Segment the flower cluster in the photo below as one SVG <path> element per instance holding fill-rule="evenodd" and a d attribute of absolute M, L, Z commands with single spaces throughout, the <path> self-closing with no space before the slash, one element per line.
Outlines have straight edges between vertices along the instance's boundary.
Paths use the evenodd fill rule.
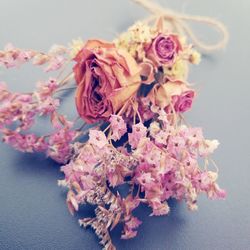
<path fill-rule="evenodd" d="M 76 55 L 75 60 L 74 72 L 77 85 L 76 96 L 76 104 L 79 115 L 88 123 L 93 123 L 99 121 L 110 122 L 104 131 L 98 130 L 90 130 L 88 141 L 75 147 L 75 157 L 66 165 L 61 168 L 66 177 L 58 183 L 69 188 L 67 202 L 71 214 L 77 211 L 82 204 L 91 204 L 96 206 L 95 217 L 79 219 L 80 225 L 93 227 L 105 249 L 114 249 L 110 236 L 110 232 L 119 222 L 123 224 L 122 240 L 136 237 L 138 227 L 142 222 L 133 215 L 133 211 L 142 203 L 146 204 L 152 208 L 152 215 L 165 215 L 169 213 L 168 199 L 172 198 L 186 201 L 189 210 L 197 210 L 197 197 L 202 192 L 212 199 L 225 198 L 225 191 L 221 189 L 216 182 L 217 178 L 217 167 L 210 157 L 219 144 L 217 140 L 208 140 L 204 138 L 201 128 L 195 128 L 185 125 L 182 114 L 191 108 L 196 93 L 186 81 L 188 67 L 188 63 L 198 64 L 201 56 L 178 35 L 164 30 L 161 19 L 155 26 L 151 27 L 142 23 L 137 23 L 112 43 L 96 40 L 90 40 L 85 43 Z M 128 194 L 124 197 L 112 190 L 122 185 L 130 186 Z M 208 169 L 209 162 L 215 165 L 216 171 L 212 171 Z M 201 158 L 205 162 L 202 167 Z"/>
<path fill-rule="evenodd" d="M 0 83 L 0 130 L 3 135 L 3 141 L 19 151 L 26 152 L 45 152 L 47 156 L 48 156 L 60 163 L 66 163 L 71 156 L 71 144 L 78 135 L 79 133 L 72 128 L 73 124 L 65 118 L 65 116 L 59 114 L 57 110 L 60 104 L 59 99 L 55 95 L 60 88 L 59 82 L 55 78 L 51 78 L 47 81 L 38 83 L 36 91 L 27 94 L 13 93 L 8 90 L 5 83 Z M 36 119 L 42 116 L 49 116 L 52 123 L 53 132 L 47 135 L 39 136 L 29 132 L 35 123 Z"/>
<path fill-rule="evenodd" d="M 47 65 L 44 70 L 47 72 L 56 70 L 60 69 L 67 59 L 68 58 L 64 56 L 68 54 L 68 50 L 66 47 L 59 45 L 53 45 L 47 54 L 45 53 L 32 50 L 23 50 L 15 47 L 11 44 L 7 44 L 2 52 L 1 50 L 0 53 L 0 66 L 3 66 L 7 68 L 18 67 L 23 64 L 32 60 L 33 65 Z"/>
<path fill-rule="evenodd" d="M 138 109 L 143 109 L 142 98 L 147 97 L 153 105 L 157 105 L 169 112 L 173 112 L 182 113 L 190 109 L 195 93 L 188 85 L 185 80 L 187 74 L 188 62 L 193 63 L 198 63 L 199 59 L 199 54 L 188 45 L 186 45 L 180 37 L 174 34 L 162 30 L 164 28 L 152 28 L 142 23 L 138 23 L 133 26 L 125 33 L 116 39 L 114 43 L 106 42 L 98 40 L 90 40 L 85 43 L 74 59 L 76 63 L 74 67 L 74 72 L 77 85 L 76 98 L 76 104 L 79 115 L 87 122 L 91 123 L 104 120 L 109 120 L 110 115 L 118 113 L 122 107 L 133 99 L 139 104 Z M 132 114 L 128 112 L 128 118 Z"/>
<path fill-rule="evenodd" d="M 90 130 L 89 139 L 86 143 L 78 145 L 75 149 L 75 157 L 66 165 L 61 168 L 66 178 L 58 183 L 69 188 L 67 199 L 67 203 L 71 213 L 78 211 L 80 206 L 87 203 L 95 206 L 96 217 L 79 219 L 80 225 L 93 227 L 101 242 L 107 249 L 114 249 L 109 233 L 118 223 L 124 223 L 122 239 L 127 239 L 135 237 L 137 233 L 137 228 L 142 222 L 131 213 L 142 203 L 146 204 L 152 208 L 152 215 L 165 215 L 169 213 L 170 209 L 167 202 L 171 197 L 180 200 L 185 200 L 189 209 L 197 210 L 197 196 L 201 193 L 206 193 L 210 199 L 225 198 L 225 191 L 219 188 L 217 182 L 217 171 L 207 170 L 209 158 L 218 145 L 217 140 L 206 140 L 203 136 L 201 128 L 192 128 L 185 125 L 174 127 L 164 109 L 165 116 L 155 113 L 156 117 L 153 123 L 148 127 L 139 122 L 133 125 L 131 133 L 125 128 L 122 116 L 112 116 L 109 136 L 99 130 Z M 124 133 L 128 133 L 128 141 L 120 148 L 115 148 L 111 142 L 121 137 L 121 127 Z M 112 192 L 112 189 L 121 185 L 129 185 L 129 192 L 125 198 Z M 204 159 L 204 168 L 200 166 L 200 158 Z"/>
<path fill-rule="evenodd" d="M 150 215 L 160 216 L 170 213 L 169 198 L 185 201 L 190 210 L 197 210 L 197 198 L 200 193 L 205 193 L 211 199 L 225 198 L 226 193 L 217 184 L 218 173 L 216 164 L 210 156 L 219 145 L 219 141 L 205 139 L 201 128 L 191 127 L 185 123 L 183 114 L 191 108 L 196 92 L 187 81 L 189 64 L 199 64 L 200 54 L 187 44 L 184 37 L 164 28 L 164 20 L 159 19 L 153 27 L 140 21 L 134 25 L 112 42 L 97 40 L 74 40 L 69 48 L 57 45 L 52 47 L 47 54 L 30 50 L 21 50 L 9 45 L 0 54 L 0 64 L 8 68 L 15 67 L 31 59 L 34 65 L 46 65 L 45 71 L 57 70 L 67 66 L 66 61 L 74 62 L 74 66 L 69 75 L 59 79 L 63 72 L 56 78 L 38 82 L 36 90 L 30 93 L 14 93 L 9 91 L 5 83 L 0 83 L 0 132 L 4 135 L 2 141 L 23 152 L 42 152 L 63 165 L 61 169 L 66 177 L 57 183 L 68 188 L 67 203 L 69 211 L 74 214 L 86 203 L 95 206 L 95 216 L 80 219 L 79 223 L 85 227 L 89 226 L 93 228 L 105 249 L 114 250 L 109 232 L 119 223 L 123 224 L 122 239 L 129 239 L 137 236 L 137 229 L 142 222 L 132 213 L 141 204 L 147 204 L 152 210 Z M 64 90 L 76 88 L 75 95 L 76 110 L 79 116 L 73 122 L 58 112 L 62 100 L 57 96 Z M 38 135 L 30 131 L 39 116 L 49 117 L 52 125 L 52 132 L 46 135 Z M 85 132 L 89 139 L 80 142 L 76 140 L 83 134 L 83 126 L 75 128 L 77 120 L 83 120 L 84 124 L 95 124 Z M 121 195 L 118 188 L 123 185 L 127 186 L 129 191 L 126 195 Z M 74 78 L 75 80 L 73 87 L 63 88 Z M 215 167 L 215 172 L 209 169 L 210 163 Z"/>

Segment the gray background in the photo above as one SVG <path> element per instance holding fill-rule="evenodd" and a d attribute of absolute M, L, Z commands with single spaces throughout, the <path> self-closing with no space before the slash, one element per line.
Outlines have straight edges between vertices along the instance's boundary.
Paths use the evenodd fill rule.
<path fill-rule="evenodd" d="M 187 115 L 190 122 L 194 125 L 203 127 L 207 138 L 218 138 L 221 144 L 214 157 L 220 168 L 219 184 L 228 191 L 228 195 L 226 201 L 211 201 L 202 196 L 199 200 L 199 211 L 189 213 L 184 204 L 171 201 L 172 212 L 169 216 L 156 218 L 148 217 L 149 212 L 148 208 L 141 208 L 137 214 L 145 223 L 139 228 L 138 237 L 128 241 L 119 240 L 119 228 L 111 234 L 118 249 L 143 249 L 147 250 L 164 249 L 250 249 L 250 187 L 249 183 L 250 173 L 250 110 L 249 86 L 250 62 L 250 0 L 220 0 L 216 1 L 202 0 L 161 0 L 163 5 L 192 14 L 213 16 L 223 21 L 228 27 L 231 37 L 227 49 L 212 55 L 204 56 L 200 66 L 191 69 L 190 82 L 196 82 L 199 94 L 191 112 Z M 96 236 L 91 230 L 83 230 L 78 226 L 77 218 L 70 215 L 65 204 L 65 193 L 57 185 L 57 179 L 62 178 L 58 165 L 40 155 L 21 154 L 0 143 L 0 249 L 66 249 L 70 250 L 83 249 L 100 249 Z M 146 15 L 145 11 L 127 0 L 67 0 L 54 1 L 40 0 L 0 0 L 0 48 L 11 41 L 18 47 L 46 50 L 54 43 L 66 44 L 73 38 L 81 37 L 84 39 L 96 37 L 110 40 L 118 33 L 124 30 L 136 20 Z M 18 70 L 11 70 L 7 73 L 1 70 L 0 79 L 7 81 L 12 90 L 31 90 L 37 78 L 47 79 L 40 70 L 25 66 Z M 201 37 L 215 39 L 214 34 L 204 26 L 196 25 L 194 27 Z M 75 110 L 72 102 L 68 97 L 66 104 L 72 116 Z M 44 128 L 38 125 L 37 131 Z M 82 214 L 89 212 L 82 210 Z"/>

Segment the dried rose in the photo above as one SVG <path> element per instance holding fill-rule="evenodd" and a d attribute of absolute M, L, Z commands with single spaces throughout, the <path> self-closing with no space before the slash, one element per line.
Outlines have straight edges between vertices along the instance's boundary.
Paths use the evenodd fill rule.
<path fill-rule="evenodd" d="M 76 64 L 74 67 L 75 78 L 78 86 L 76 93 L 76 104 L 79 115 L 88 123 L 92 123 L 101 120 L 107 120 L 110 116 L 118 111 L 131 96 L 135 93 L 138 88 L 140 80 L 140 68 L 132 56 L 125 51 L 116 48 L 114 44 L 98 40 L 89 40 L 75 58 Z"/>
<path fill-rule="evenodd" d="M 147 52 L 147 57 L 153 61 L 157 66 L 164 65 L 172 65 L 174 62 L 178 53 L 182 48 L 177 36 L 175 35 L 168 35 L 162 34 L 160 33 L 153 41 L 149 48 Z"/>

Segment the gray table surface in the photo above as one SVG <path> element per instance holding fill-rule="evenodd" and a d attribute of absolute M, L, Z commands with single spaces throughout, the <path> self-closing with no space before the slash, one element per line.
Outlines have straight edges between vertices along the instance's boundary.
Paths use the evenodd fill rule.
<path fill-rule="evenodd" d="M 199 211 L 190 213 L 183 203 L 170 202 L 172 212 L 169 216 L 153 218 L 148 216 L 149 212 L 148 208 L 141 208 L 137 214 L 144 222 L 140 229 L 136 238 L 128 241 L 120 240 L 118 228 L 112 235 L 114 242 L 119 249 L 128 250 L 142 249 L 146 250 L 165 249 L 250 249 L 250 126 L 250 14 L 250 0 L 220 0 L 216 1 L 202 0 L 161 0 L 162 5 L 193 14 L 213 16 L 223 21 L 228 27 L 231 37 L 227 49 L 212 55 L 204 56 L 201 65 L 191 69 L 190 82 L 196 82 L 200 93 L 187 117 L 194 126 L 202 126 L 207 138 L 218 138 L 221 144 L 214 157 L 220 168 L 219 184 L 227 190 L 228 194 L 226 201 L 209 201 L 204 195 L 199 198 Z M 83 230 L 78 226 L 77 218 L 70 215 L 65 204 L 65 193 L 57 185 L 57 179 L 63 178 L 58 165 L 40 155 L 22 154 L 0 143 L 0 249 L 23 249 L 27 250 L 44 249 L 90 250 L 100 249 L 97 238 L 91 230 Z M 44 0 L 0 0 L 0 48 L 10 42 L 19 47 L 46 50 L 54 43 L 66 44 L 73 38 L 81 37 L 85 39 L 96 37 L 110 40 L 118 33 L 125 29 L 136 20 L 146 15 L 145 11 L 127 0 L 71 0 L 52 1 Z M 39 77 L 46 79 L 40 70 L 25 66 L 18 70 L 0 71 L 0 79 L 6 81 L 12 90 L 31 90 Z M 198 25 L 193 26 L 202 38 L 215 39 L 214 34 L 205 27 Z M 65 105 L 74 113 L 74 106 L 68 97 Z M 43 129 L 41 124 L 36 130 Z"/>

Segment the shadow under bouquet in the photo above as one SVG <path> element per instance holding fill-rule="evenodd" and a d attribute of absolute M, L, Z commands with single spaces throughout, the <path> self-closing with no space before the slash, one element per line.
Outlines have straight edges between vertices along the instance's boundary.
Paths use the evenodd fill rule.
<path fill-rule="evenodd" d="M 141 221 L 132 213 L 141 204 L 147 204 L 152 210 L 150 216 L 167 215 L 170 211 L 167 201 L 171 198 L 185 201 L 190 210 L 197 210 L 197 196 L 202 192 L 212 199 L 225 198 L 225 192 L 217 185 L 218 169 L 211 156 L 219 144 L 217 140 L 209 140 L 204 137 L 201 127 L 192 127 L 185 122 L 184 113 L 190 109 L 197 92 L 187 81 L 189 64 L 198 64 L 201 56 L 186 40 L 185 36 L 172 28 L 164 17 L 157 17 L 153 25 L 146 21 L 138 22 L 111 42 L 94 39 L 86 41 L 76 40 L 68 47 L 54 45 L 48 53 L 18 49 L 9 44 L 0 54 L 0 64 L 7 68 L 16 67 L 30 60 L 35 65 L 45 66 L 45 71 L 62 70 L 57 78 L 51 78 L 47 81 L 39 82 L 35 91 L 30 93 L 12 93 L 3 82 L 0 86 L 0 128 L 4 142 L 23 152 L 44 152 L 49 157 L 62 164 L 61 170 L 65 175 L 65 179 L 57 181 L 59 185 L 67 188 L 67 205 L 72 214 L 85 204 L 93 205 L 96 216 L 79 219 L 80 225 L 92 227 L 99 238 L 104 249 L 115 249 L 109 233 L 119 223 L 123 224 L 122 239 L 129 239 L 135 237 Z M 79 115 L 75 120 L 71 121 L 58 111 L 61 102 L 60 93 L 74 89 L 76 109 Z M 49 134 L 41 136 L 28 132 L 40 115 L 49 117 L 54 131 Z M 73 60 L 74 66 L 70 73 L 62 78 L 66 65 Z M 124 185 L 128 188 L 125 196 L 119 192 L 119 187 Z M 208 169 L 210 163 L 215 167 L 214 171 Z M 76 127 L 80 120 L 84 125 Z"/>

